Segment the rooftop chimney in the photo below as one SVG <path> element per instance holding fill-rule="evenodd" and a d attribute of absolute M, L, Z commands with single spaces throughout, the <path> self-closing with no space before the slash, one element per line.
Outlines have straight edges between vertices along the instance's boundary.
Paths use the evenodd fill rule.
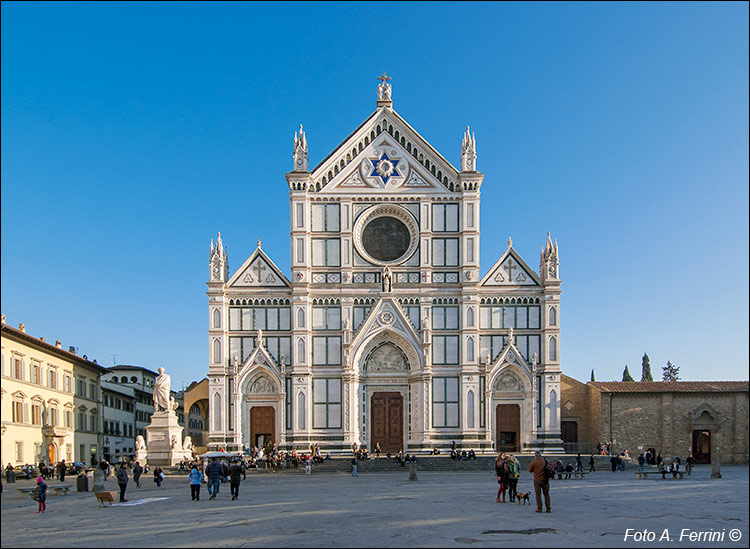
<path fill-rule="evenodd" d="M 19 323 L 19 330 L 24 333 L 26 332 L 26 328 L 24 323 Z"/>
<path fill-rule="evenodd" d="M 57 339 L 59 340 L 56 340 L 55 345 L 57 348 L 61 348 L 61 340 Z"/>
<path fill-rule="evenodd" d="M 39 338 L 42 342 L 46 342 L 45 338 L 46 337 L 40 336 L 40 338 Z"/>
<path fill-rule="evenodd" d="M 75 346 L 69 346 L 68 352 L 75 354 L 76 353 Z"/>

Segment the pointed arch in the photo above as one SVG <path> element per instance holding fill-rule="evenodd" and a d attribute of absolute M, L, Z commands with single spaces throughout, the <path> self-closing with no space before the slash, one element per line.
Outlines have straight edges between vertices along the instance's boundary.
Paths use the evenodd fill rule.
<path fill-rule="evenodd" d="M 469 428 L 473 428 L 475 424 L 474 423 L 474 419 L 475 399 L 473 390 L 469 390 L 467 397 L 467 425 Z"/>
<path fill-rule="evenodd" d="M 211 414 L 213 417 L 213 431 L 222 431 L 222 399 L 220 394 L 216 392 L 213 397 L 213 410 L 211 410 Z"/>
<path fill-rule="evenodd" d="M 549 325 L 552 326 L 556 326 L 557 324 L 557 312 L 556 307 L 550 307 L 549 312 Z"/>
<path fill-rule="evenodd" d="M 549 427 L 553 428 L 557 427 L 557 393 L 553 388 L 549 394 Z"/>
<path fill-rule="evenodd" d="M 297 327 L 302 328 L 306 327 L 305 326 L 305 313 L 304 308 L 299 307 L 297 313 Z"/>
<path fill-rule="evenodd" d="M 297 363 L 304 363 L 306 358 L 305 349 L 305 342 L 303 338 L 299 338 L 297 342 Z"/>
<path fill-rule="evenodd" d="M 222 359 L 222 351 L 220 339 L 216 338 L 213 342 L 213 363 L 221 363 Z"/>
<path fill-rule="evenodd" d="M 306 406 L 305 402 L 306 400 L 304 392 L 299 392 L 297 399 L 297 429 L 301 430 L 305 429 L 305 419 Z"/>
<path fill-rule="evenodd" d="M 549 360 L 554 361 L 558 360 L 557 359 L 557 339 L 555 336 L 551 336 L 549 342 Z"/>
<path fill-rule="evenodd" d="M 218 308 L 213 309 L 213 328 L 221 328 L 221 316 L 220 312 Z"/>
<path fill-rule="evenodd" d="M 470 336 L 470 337 L 467 338 L 467 361 L 471 362 L 475 360 L 475 349 L 474 338 Z"/>
<path fill-rule="evenodd" d="M 466 325 L 470 327 L 474 327 L 474 308 L 472 307 L 468 307 L 467 310 L 467 314 L 466 312 L 467 318 Z"/>

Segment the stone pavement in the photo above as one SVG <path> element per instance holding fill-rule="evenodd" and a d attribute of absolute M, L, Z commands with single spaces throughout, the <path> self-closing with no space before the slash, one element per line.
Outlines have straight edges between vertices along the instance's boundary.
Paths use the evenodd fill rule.
<path fill-rule="evenodd" d="M 191 501 L 185 476 L 168 476 L 160 490 L 147 476 L 139 489 L 129 482 L 128 505 L 101 509 L 92 492 L 48 497 L 47 513 L 36 515 L 36 503 L 15 489 L 31 484 L 31 480 L 4 485 L 0 509 L 1 547 L 413 547 L 511 546 L 540 547 L 748 547 L 748 466 L 723 466 L 723 479 L 709 480 L 710 466 L 698 466 L 686 480 L 637 480 L 631 471 L 619 473 L 600 471 L 583 479 L 551 482 L 552 513 L 535 514 L 533 489 L 529 473 L 523 473 L 518 490 L 532 492 L 532 506 L 495 503 L 497 487 L 494 471 L 420 472 L 416 482 L 408 482 L 408 470 L 361 474 L 356 478 L 344 473 L 250 474 L 240 487 L 240 500 L 231 502 L 228 484 L 222 484 L 217 500 L 210 501 L 204 484 L 200 502 Z M 682 530 L 723 533 L 724 541 L 678 541 Z M 656 539 L 644 541 L 623 540 L 627 529 L 653 532 Z M 741 534 L 740 541 L 729 540 L 733 528 Z M 111 477 L 106 483 L 109 491 L 118 488 Z M 142 499 L 169 498 L 132 505 Z M 667 528 L 671 541 L 659 540 Z"/>

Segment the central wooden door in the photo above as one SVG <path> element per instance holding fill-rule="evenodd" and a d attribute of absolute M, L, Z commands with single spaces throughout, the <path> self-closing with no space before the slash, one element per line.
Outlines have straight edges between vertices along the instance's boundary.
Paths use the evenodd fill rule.
<path fill-rule="evenodd" d="M 373 453 L 378 442 L 383 453 L 396 453 L 403 449 L 403 398 L 400 393 L 382 392 L 377 392 L 372 395 L 371 404 L 371 438 L 369 452 Z"/>
<path fill-rule="evenodd" d="M 253 406 L 250 411 L 251 437 L 251 444 L 259 447 L 267 447 L 273 444 L 275 440 L 275 409 L 271 406 Z"/>
<path fill-rule="evenodd" d="M 498 451 L 515 452 L 520 450 L 520 406 L 516 404 L 498 404 L 496 411 L 496 438 Z"/>

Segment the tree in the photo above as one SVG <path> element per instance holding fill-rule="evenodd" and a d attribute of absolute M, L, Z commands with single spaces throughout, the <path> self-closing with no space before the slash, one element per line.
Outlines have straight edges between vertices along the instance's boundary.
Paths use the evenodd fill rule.
<path fill-rule="evenodd" d="M 650 363 L 648 355 L 645 352 L 642 361 L 642 377 L 641 382 L 645 381 L 652 382 L 653 378 L 651 372 Z"/>
<path fill-rule="evenodd" d="M 635 381 L 632 377 L 630 373 L 629 372 L 627 364 L 623 372 L 622 382 L 630 382 Z"/>
<path fill-rule="evenodd" d="M 672 365 L 670 361 L 668 361 L 666 366 L 661 369 L 663 370 L 662 377 L 663 377 L 662 381 L 679 381 L 679 367 Z"/>
<path fill-rule="evenodd" d="M 591 382 L 595 382 L 595 378 L 594 371 L 592 368 L 591 374 L 591 378 L 590 380 Z"/>

